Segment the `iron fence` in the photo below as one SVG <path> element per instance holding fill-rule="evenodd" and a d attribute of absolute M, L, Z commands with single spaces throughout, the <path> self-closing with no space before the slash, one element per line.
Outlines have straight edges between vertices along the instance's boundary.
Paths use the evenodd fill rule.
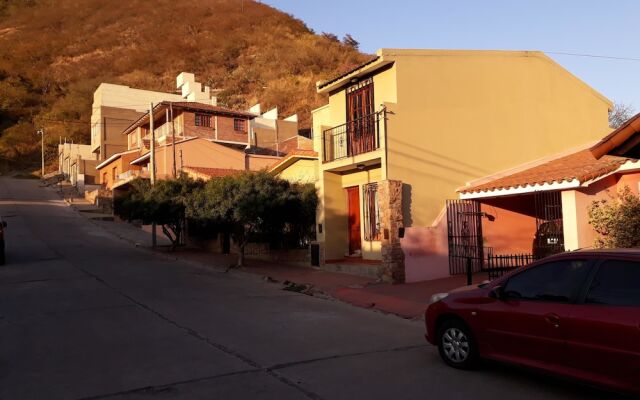
<path fill-rule="evenodd" d="M 541 258 L 530 254 L 523 253 L 521 254 L 493 254 L 493 252 L 489 252 L 483 269 L 488 273 L 488 279 L 492 280 L 500 277 L 506 273 L 525 266 Z"/>
<path fill-rule="evenodd" d="M 482 214 L 479 202 L 472 200 L 447 200 L 446 204 L 449 254 L 449 267 L 451 275 L 458 275 L 467 273 L 468 260 L 470 260 L 472 272 L 478 272 L 482 270 L 486 252 L 483 243 L 481 216 Z"/>

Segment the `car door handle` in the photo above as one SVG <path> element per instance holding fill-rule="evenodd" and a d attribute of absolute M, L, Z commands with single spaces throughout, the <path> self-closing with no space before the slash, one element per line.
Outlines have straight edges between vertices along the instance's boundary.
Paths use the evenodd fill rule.
<path fill-rule="evenodd" d="M 558 328 L 560 323 L 560 318 L 557 314 L 551 313 L 545 315 L 545 319 L 548 323 L 552 325 L 556 328 Z"/>

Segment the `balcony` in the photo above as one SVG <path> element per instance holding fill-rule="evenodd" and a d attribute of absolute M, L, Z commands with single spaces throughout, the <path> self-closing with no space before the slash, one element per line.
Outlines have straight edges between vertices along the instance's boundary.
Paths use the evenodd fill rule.
<path fill-rule="evenodd" d="M 118 181 L 122 180 L 126 180 L 128 179 L 137 177 L 141 175 L 141 171 L 139 170 L 129 170 L 127 171 L 119 174 L 117 179 Z"/>
<path fill-rule="evenodd" d="M 380 146 L 380 123 L 384 116 L 384 111 L 379 111 L 326 130 L 323 133 L 323 160 L 325 163 L 377 150 Z"/>
<path fill-rule="evenodd" d="M 118 175 L 117 178 L 113 184 L 113 188 L 119 187 L 128 183 L 136 178 L 141 178 L 148 179 L 150 175 L 148 169 L 144 169 L 140 170 L 129 170 L 125 172 Z"/>

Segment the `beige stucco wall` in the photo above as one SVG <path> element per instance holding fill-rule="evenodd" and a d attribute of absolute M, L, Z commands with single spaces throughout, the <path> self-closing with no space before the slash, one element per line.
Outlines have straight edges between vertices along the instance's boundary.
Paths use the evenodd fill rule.
<path fill-rule="evenodd" d="M 120 139 L 116 134 L 121 132 L 132 122 L 148 110 L 151 102 L 157 103 L 163 101 L 183 101 L 181 95 L 132 88 L 127 86 L 105 83 L 101 83 L 94 93 L 93 100 L 91 122 L 92 126 L 91 145 L 94 152 L 111 152 L 107 154 L 101 154 L 99 159 L 104 160 L 116 152 L 126 150 L 126 138 Z M 108 132 L 107 141 L 114 143 L 105 147 L 105 125 L 113 127 L 114 133 Z M 119 150 L 114 147 L 119 145 L 124 148 Z"/>
<path fill-rule="evenodd" d="M 412 225 L 430 226 L 443 207 L 445 199 L 458 197 L 454 190 L 468 181 L 599 139 L 609 132 L 607 114 L 610 103 L 600 95 L 543 54 L 535 52 L 398 52 L 389 50 L 390 57 L 395 57 L 398 82 L 398 104 L 390 107 L 387 141 L 388 171 L 389 178 L 400 180 L 411 185 L 411 201 L 418 206 L 412 207 Z"/>
<path fill-rule="evenodd" d="M 182 166 L 245 170 L 245 156 L 243 152 L 231 149 L 222 145 L 214 143 L 204 139 L 197 138 L 176 144 L 176 162 L 178 172 Z M 172 177 L 173 159 L 173 146 L 162 146 L 157 149 L 156 156 L 156 171 L 158 179 L 162 179 Z"/>
<path fill-rule="evenodd" d="M 291 165 L 278 174 L 279 177 L 293 183 L 314 183 L 318 181 L 319 173 L 318 164 L 318 160 L 308 159 L 299 159 Z"/>
<path fill-rule="evenodd" d="M 322 232 L 317 232 L 317 241 L 324 242 L 325 248 L 325 259 L 330 260 L 343 258 L 348 251 L 347 222 L 347 201 L 346 192 L 343 190 L 341 176 L 333 173 L 323 172 L 322 184 L 319 189 L 319 195 L 322 200 L 320 204 L 317 223 L 323 225 Z"/>

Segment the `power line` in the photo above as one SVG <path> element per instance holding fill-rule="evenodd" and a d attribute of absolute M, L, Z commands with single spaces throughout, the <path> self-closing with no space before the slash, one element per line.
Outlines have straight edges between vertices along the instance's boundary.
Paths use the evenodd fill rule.
<path fill-rule="evenodd" d="M 590 54 L 578 53 L 564 52 L 548 51 L 544 51 L 544 53 L 558 55 L 581 57 L 594 58 L 607 59 L 623 61 L 633 61 L 637 62 L 640 61 L 640 58 L 626 57 L 613 56 L 601 55 Z"/>

